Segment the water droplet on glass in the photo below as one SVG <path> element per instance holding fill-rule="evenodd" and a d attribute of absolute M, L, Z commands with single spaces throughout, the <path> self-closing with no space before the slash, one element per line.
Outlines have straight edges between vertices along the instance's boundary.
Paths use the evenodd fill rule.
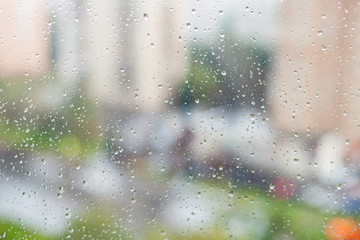
<path fill-rule="evenodd" d="M 230 196 L 228 197 L 233 197 L 234 196 L 234 192 L 231 190 L 228 195 Z"/>

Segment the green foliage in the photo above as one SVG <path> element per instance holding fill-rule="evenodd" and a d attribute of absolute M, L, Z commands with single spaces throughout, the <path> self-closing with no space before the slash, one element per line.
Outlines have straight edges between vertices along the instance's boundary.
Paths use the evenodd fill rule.
<path fill-rule="evenodd" d="M 189 67 L 185 80 L 180 90 L 180 102 L 186 106 L 191 106 L 198 104 L 216 106 L 222 105 L 235 106 L 248 106 L 260 108 L 265 102 L 265 91 L 267 76 L 267 71 L 269 67 L 270 57 L 266 46 L 261 45 L 257 45 L 239 40 L 230 35 L 228 37 L 219 42 L 209 46 L 201 45 L 203 46 L 196 45 L 191 47 Z"/>
<path fill-rule="evenodd" d="M 108 209 L 99 208 L 90 211 L 75 219 L 72 222 L 68 232 L 64 234 L 64 236 L 60 239 L 66 238 L 79 240 L 84 239 L 101 239 L 108 240 L 117 239 L 125 240 L 130 239 L 126 234 L 126 233 L 119 222 L 119 217 L 113 212 Z"/>
<path fill-rule="evenodd" d="M 190 72 L 182 88 L 182 95 L 184 104 L 191 106 L 197 102 L 201 102 L 203 104 L 212 104 L 217 94 L 217 90 L 220 86 L 219 81 L 220 83 L 219 77 L 215 70 L 208 64 L 196 62 L 196 63 L 192 64 Z"/>
<path fill-rule="evenodd" d="M 12 79 L 10 80 L 0 80 L 0 132 L 1 134 L 0 145 L 10 150 L 27 151 L 35 151 L 33 152 L 45 151 L 59 153 L 66 157 L 77 156 L 85 156 L 98 150 L 104 146 L 104 139 L 98 136 L 98 132 L 94 131 L 97 121 L 95 114 L 95 106 L 89 102 L 79 89 L 68 92 L 65 97 L 61 92 L 62 98 L 60 104 L 47 108 L 47 102 L 41 102 L 41 92 L 47 88 L 41 84 L 44 80 L 38 80 L 33 82 L 25 79 Z M 51 85 L 55 84 L 55 80 L 52 79 L 46 84 Z M 55 85 L 50 87 L 56 89 Z M 78 142 L 74 145 L 72 141 Z"/>
<path fill-rule="evenodd" d="M 39 240 L 43 240 L 52 239 L 51 237 L 47 236 L 47 237 L 34 231 L 29 229 L 29 228 L 24 226 L 20 224 L 9 221 L 1 220 L 0 218 L 0 239 L 14 239 Z"/>

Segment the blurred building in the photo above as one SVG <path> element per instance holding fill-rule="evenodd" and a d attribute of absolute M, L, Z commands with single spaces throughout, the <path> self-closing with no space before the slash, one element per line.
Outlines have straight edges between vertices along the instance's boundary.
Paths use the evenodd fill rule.
<path fill-rule="evenodd" d="M 31 0 L 25 1 L 1 0 L 0 5 L 0 78 L 10 78 L 30 76 L 42 76 L 50 70 L 51 62 L 50 53 L 49 20 L 49 13 L 47 10 L 45 0 Z"/>
<path fill-rule="evenodd" d="M 359 103 L 360 97 L 360 85 L 358 73 L 360 46 L 358 40 L 360 36 L 360 22 L 358 1 L 329 2 L 324 0 L 318 1 L 283 1 L 282 23 L 280 27 L 277 51 L 276 71 L 273 77 L 273 82 L 270 92 L 270 96 L 272 105 L 273 119 L 281 129 L 291 132 L 305 133 L 311 132 L 312 136 L 330 131 L 338 131 L 350 140 L 358 139 L 360 135 L 360 107 Z"/>
<path fill-rule="evenodd" d="M 114 107 L 119 106 L 124 110 L 131 111 L 138 109 L 145 111 L 157 111 L 162 109 L 171 102 L 172 94 L 177 94 L 176 90 L 182 79 L 185 65 L 184 34 L 181 29 L 185 23 L 183 19 L 183 6 L 174 1 L 160 2 L 147 1 L 143 2 L 123 1 L 107 1 L 93 0 L 83 6 L 84 12 L 83 20 L 85 21 L 84 46 L 82 46 L 84 57 L 84 68 L 90 84 L 90 95 L 98 99 L 99 103 Z"/>
<path fill-rule="evenodd" d="M 55 1 L 0 1 L 1 36 L 0 57 L 0 70 L 3 77 L 10 78 L 20 76 L 24 76 L 25 72 L 38 76 L 49 75 L 53 68 L 63 87 L 69 89 L 82 82 L 89 91 L 89 95 L 98 101 L 102 106 L 130 111 L 138 109 L 153 111 L 161 110 L 167 105 L 171 104 L 172 96 L 177 94 L 178 87 L 182 79 L 185 66 L 185 48 L 183 26 L 185 26 L 184 15 L 184 6 L 174 1 L 162 2 L 135 2 L 126 0 L 120 1 L 106 1 L 94 0 L 83 2 L 75 0 Z"/>
<path fill-rule="evenodd" d="M 54 62 L 54 70 L 57 76 L 62 82 L 63 85 L 70 87 L 74 85 L 80 78 L 81 72 L 81 57 L 82 53 L 80 51 L 82 24 L 81 20 L 82 10 L 80 1 L 76 0 L 64 0 L 60 1 L 54 0 L 48 0 L 48 10 L 51 15 L 51 44 L 51 51 Z"/>

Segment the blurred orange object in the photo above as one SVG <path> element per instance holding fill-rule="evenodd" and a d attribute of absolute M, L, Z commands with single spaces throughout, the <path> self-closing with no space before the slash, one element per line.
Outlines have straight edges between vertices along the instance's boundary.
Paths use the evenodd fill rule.
<path fill-rule="evenodd" d="M 332 240 L 356 240 L 356 239 L 360 240 L 360 229 L 359 222 L 353 219 L 349 218 L 333 218 L 328 224 L 326 228 L 326 233 L 328 238 Z"/>

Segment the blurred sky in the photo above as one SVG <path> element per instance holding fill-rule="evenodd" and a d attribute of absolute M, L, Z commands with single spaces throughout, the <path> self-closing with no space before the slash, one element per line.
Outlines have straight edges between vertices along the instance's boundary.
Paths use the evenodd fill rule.
<path fill-rule="evenodd" d="M 247 39 L 252 40 L 255 38 L 257 42 L 264 43 L 268 43 L 275 39 L 276 33 L 276 28 L 280 19 L 279 18 L 280 9 L 281 5 L 281 1 L 267 0 L 258 0 L 254 1 L 242 0 L 191 0 L 188 6 L 188 11 L 187 15 L 191 25 L 191 35 L 198 42 L 202 41 L 207 42 L 217 39 L 220 32 L 227 29 L 238 36 Z M 194 27 L 198 27 L 198 31 L 194 31 Z"/>

